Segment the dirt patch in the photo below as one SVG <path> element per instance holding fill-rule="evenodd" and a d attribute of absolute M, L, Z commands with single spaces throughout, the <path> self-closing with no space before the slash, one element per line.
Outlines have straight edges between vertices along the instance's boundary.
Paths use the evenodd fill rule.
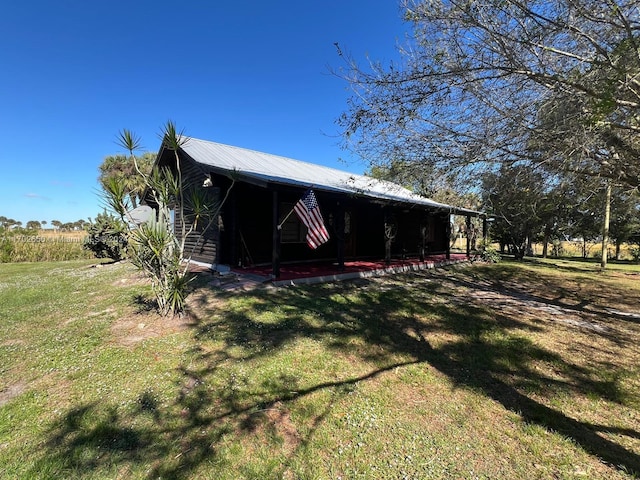
<path fill-rule="evenodd" d="M 291 419 L 289 411 L 281 402 L 277 402 L 271 409 L 267 410 L 266 415 L 267 420 L 275 429 L 284 441 L 283 447 L 285 451 L 291 452 L 295 450 L 300 443 L 300 438 L 296 428 Z"/>
<path fill-rule="evenodd" d="M 465 300 L 472 299 L 481 304 L 490 306 L 503 314 L 517 318 L 527 315 L 533 319 L 544 319 L 569 326 L 582 328 L 605 334 L 610 331 L 610 327 L 599 321 L 596 315 L 587 312 L 581 311 L 539 300 L 522 293 L 511 292 L 507 293 L 493 290 L 470 290 Z"/>
<path fill-rule="evenodd" d="M 0 391 L 0 408 L 11 400 L 19 395 L 27 389 L 27 383 L 19 383 L 8 386 L 5 390 Z"/>
<path fill-rule="evenodd" d="M 493 282 L 487 279 L 479 279 L 469 274 L 474 271 L 460 268 L 455 273 L 437 270 L 428 273 L 427 281 L 436 281 L 452 294 L 446 300 L 461 305 L 470 303 L 489 308 L 507 317 L 526 320 L 537 324 L 544 322 L 559 324 L 568 327 L 608 335 L 625 335 L 625 326 L 616 320 L 640 319 L 640 313 L 627 310 L 624 305 L 620 310 L 588 301 L 578 301 L 571 295 L 557 296 L 554 292 L 554 286 L 548 286 L 538 280 L 532 280 L 529 285 L 513 281 L 509 282 L 499 281 Z M 586 291 L 581 293 L 586 295 Z"/>
<path fill-rule="evenodd" d="M 132 313 L 130 316 L 116 320 L 111 327 L 111 331 L 116 343 L 126 346 L 133 346 L 145 340 L 160 337 L 187 329 L 192 323 L 191 319 L 187 316 L 164 317 L 152 312 L 147 313 Z"/>
<path fill-rule="evenodd" d="M 299 434 L 294 424 L 291 419 L 289 410 L 282 402 L 278 401 L 269 408 L 260 411 L 252 415 L 249 423 L 251 424 L 249 429 L 254 435 L 261 436 L 266 435 L 278 437 L 282 440 L 282 450 L 287 456 L 294 452 L 301 442 Z"/>
<path fill-rule="evenodd" d="M 140 272 L 136 272 L 124 277 L 119 279 L 113 282 L 111 286 L 132 286 L 145 285 L 149 284 L 149 280 Z"/>

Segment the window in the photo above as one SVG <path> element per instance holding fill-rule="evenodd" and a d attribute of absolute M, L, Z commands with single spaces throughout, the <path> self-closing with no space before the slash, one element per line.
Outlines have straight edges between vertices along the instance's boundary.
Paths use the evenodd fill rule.
<path fill-rule="evenodd" d="M 280 222 L 284 219 L 285 215 L 289 215 L 281 226 L 281 243 L 306 243 L 306 238 L 307 230 L 306 228 L 299 219 L 296 213 L 292 211 L 294 207 L 294 204 L 288 203 L 282 203 L 280 206 L 281 215 Z"/>

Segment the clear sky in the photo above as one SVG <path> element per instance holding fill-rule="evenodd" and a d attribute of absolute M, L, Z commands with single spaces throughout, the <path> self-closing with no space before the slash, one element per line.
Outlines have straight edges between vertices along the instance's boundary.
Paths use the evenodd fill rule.
<path fill-rule="evenodd" d="M 124 152 L 114 142 L 119 131 L 126 127 L 142 137 L 145 150 L 158 151 L 160 130 L 169 118 L 189 136 L 234 145 L 362 173 L 366 166 L 339 148 L 335 121 L 346 108 L 349 85 L 329 72 L 342 65 L 334 43 L 364 63 L 367 57 L 385 61 L 397 58 L 396 47 L 405 29 L 395 0 L 221 1 L 114 0 L 105 2 L 79 0 L 5 1 L 0 16 L 0 166 L 0 214 L 18 220 L 74 221 L 95 216 L 101 209 L 97 183 L 98 167 L 105 156 Z"/>

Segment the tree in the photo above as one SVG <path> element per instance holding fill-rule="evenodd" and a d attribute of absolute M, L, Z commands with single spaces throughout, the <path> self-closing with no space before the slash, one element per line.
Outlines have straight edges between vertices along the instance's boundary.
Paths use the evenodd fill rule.
<path fill-rule="evenodd" d="M 385 165 L 373 165 L 366 174 L 374 178 L 390 181 L 399 184 L 420 195 L 442 203 L 472 209 L 478 209 L 481 202 L 477 194 L 458 190 L 445 171 L 438 171 L 426 165 L 400 160 L 394 160 Z"/>
<path fill-rule="evenodd" d="M 601 178 L 581 176 L 582 177 L 565 177 L 562 190 L 562 196 L 564 204 L 564 233 L 571 238 L 579 238 L 582 242 L 582 255 L 584 259 L 588 256 L 588 244 L 601 237 L 603 230 L 604 202 L 606 191 L 606 186 Z"/>
<path fill-rule="evenodd" d="M 27 229 L 32 230 L 39 230 L 41 225 L 39 221 L 31 220 L 27 222 L 26 227 Z"/>
<path fill-rule="evenodd" d="M 133 208 L 137 207 L 146 187 L 144 177 L 150 173 L 156 158 L 156 153 L 147 152 L 139 156 L 129 155 L 119 155 L 107 156 L 99 167 L 100 173 L 98 180 L 103 187 L 107 183 L 115 179 L 121 184 L 129 198 L 131 204 Z M 135 148 L 139 148 L 138 144 Z"/>
<path fill-rule="evenodd" d="M 339 50 L 346 62 L 346 68 L 339 74 L 349 82 L 354 91 L 346 111 L 338 121 L 343 130 L 345 145 L 376 165 L 383 165 L 400 154 L 403 160 L 450 172 L 466 183 L 478 171 L 525 161 L 537 164 L 555 163 L 556 169 L 573 172 L 577 162 L 583 162 L 579 173 L 606 177 L 633 187 L 640 186 L 638 135 L 640 131 L 640 18 L 637 0 L 543 0 L 523 2 L 519 0 L 487 1 L 404 0 L 402 4 L 405 19 L 413 25 L 413 32 L 402 52 L 402 62 L 388 65 L 372 62 L 365 68 Z M 571 124 L 582 129 L 584 135 L 563 137 L 573 141 L 551 143 L 557 148 L 551 157 L 543 144 L 562 137 L 561 127 Z M 570 107 L 554 111 L 564 122 L 548 122 L 539 116 L 559 99 L 571 99 Z"/>
<path fill-rule="evenodd" d="M 23 223 L 19 221 L 14 220 L 16 219 L 8 218 L 3 216 L 1 217 L 0 218 L 0 226 L 1 226 L 6 229 L 10 229 L 16 227 L 20 227 Z"/>
<path fill-rule="evenodd" d="M 610 234 L 612 240 L 615 244 L 615 259 L 620 260 L 622 244 L 632 241 L 634 237 L 640 234 L 640 197 L 637 191 L 615 187 L 612 193 L 611 211 Z"/>
<path fill-rule="evenodd" d="M 544 223 L 541 213 L 547 208 L 548 200 L 544 178 L 541 172 L 526 165 L 516 165 L 509 167 L 504 167 L 497 173 L 488 174 L 483 180 L 483 201 L 488 214 L 494 217 L 492 228 L 492 233 L 500 243 L 509 246 L 516 259 L 523 259 L 533 238 L 542 228 Z"/>

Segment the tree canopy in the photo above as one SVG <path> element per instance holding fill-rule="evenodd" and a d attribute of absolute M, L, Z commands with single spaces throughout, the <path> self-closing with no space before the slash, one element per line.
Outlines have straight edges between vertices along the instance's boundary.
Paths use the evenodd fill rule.
<path fill-rule="evenodd" d="M 517 162 L 527 162 L 582 175 L 604 176 L 631 187 L 640 187 L 639 153 L 640 113 L 640 4 L 635 0 L 485 0 L 405 0 L 400 3 L 404 17 L 412 25 L 412 34 L 400 48 L 402 62 L 387 64 L 372 61 L 365 67 L 339 50 L 347 64 L 340 74 L 349 82 L 354 92 L 338 124 L 343 128 L 345 145 L 375 165 L 384 165 L 390 160 L 429 165 L 434 172 L 446 172 L 466 180 L 478 169 L 496 169 Z"/>
<path fill-rule="evenodd" d="M 133 156 L 120 154 L 106 157 L 100 167 L 100 173 L 98 180 L 104 189 L 108 183 L 117 180 L 117 183 L 122 186 L 131 203 L 134 208 L 138 205 L 146 187 L 144 180 L 144 176 L 150 173 L 156 158 L 156 153 L 147 152 L 135 157 L 135 163 Z"/>

